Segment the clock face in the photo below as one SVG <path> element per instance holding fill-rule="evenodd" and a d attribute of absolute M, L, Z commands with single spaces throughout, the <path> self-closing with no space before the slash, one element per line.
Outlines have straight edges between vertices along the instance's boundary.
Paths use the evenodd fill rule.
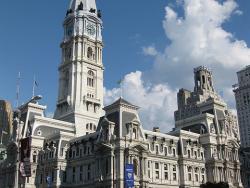
<path fill-rule="evenodd" d="M 87 33 L 92 36 L 94 36 L 96 32 L 96 29 L 94 24 L 88 24 L 86 28 L 87 28 Z"/>

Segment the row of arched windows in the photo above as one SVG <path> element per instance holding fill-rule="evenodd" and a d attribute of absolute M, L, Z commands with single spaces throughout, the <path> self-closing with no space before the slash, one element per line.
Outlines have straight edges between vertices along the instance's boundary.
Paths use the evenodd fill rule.
<path fill-rule="evenodd" d="M 87 124 L 86 125 L 86 130 L 90 130 L 95 131 L 96 129 L 96 125 L 92 124 L 94 123 L 89 123 Z"/>
<path fill-rule="evenodd" d="M 204 184 L 205 178 L 205 170 L 203 167 L 201 170 L 197 167 L 193 169 L 193 167 L 189 166 L 187 167 L 188 175 L 188 181 L 190 181 L 203 182 Z M 194 178 L 193 176 L 194 174 Z"/>

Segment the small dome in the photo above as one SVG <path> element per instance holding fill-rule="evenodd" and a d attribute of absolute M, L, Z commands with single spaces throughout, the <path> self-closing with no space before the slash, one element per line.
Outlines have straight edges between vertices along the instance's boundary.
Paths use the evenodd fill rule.
<path fill-rule="evenodd" d="M 95 10 L 97 13 L 96 1 L 94 0 L 71 0 L 69 8 L 70 10 L 75 11 L 79 9 L 79 6 L 81 10 L 89 12 L 91 10 Z"/>

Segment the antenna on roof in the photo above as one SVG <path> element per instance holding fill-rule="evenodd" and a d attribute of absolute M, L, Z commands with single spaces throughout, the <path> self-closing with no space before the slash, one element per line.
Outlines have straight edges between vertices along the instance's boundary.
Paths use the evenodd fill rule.
<path fill-rule="evenodd" d="M 20 84 L 21 76 L 21 72 L 18 72 L 17 82 L 16 93 L 16 105 L 17 109 L 19 105 L 20 89 Z"/>

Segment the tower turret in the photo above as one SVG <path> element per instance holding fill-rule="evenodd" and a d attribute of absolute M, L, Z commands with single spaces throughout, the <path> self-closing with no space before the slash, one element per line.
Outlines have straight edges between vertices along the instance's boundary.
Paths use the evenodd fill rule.
<path fill-rule="evenodd" d="M 94 132 L 99 119 L 103 114 L 103 75 L 102 52 L 103 48 L 102 35 L 102 21 L 100 18 L 100 12 L 96 10 L 96 5 L 95 0 L 71 0 L 63 25 L 64 29 L 64 36 L 62 44 L 61 42 L 62 56 L 62 61 L 59 67 L 59 72 L 60 76 L 59 81 L 59 88 L 57 106 L 54 118 L 61 120 L 75 123 L 77 135 L 82 135 Z"/>
<path fill-rule="evenodd" d="M 195 86 L 194 91 L 197 92 L 214 92 L 213 82 L 212 77 L 212 72 L 207 68 L 203 66 L 201 66 L 194 69 L 194 76 Z"/>

